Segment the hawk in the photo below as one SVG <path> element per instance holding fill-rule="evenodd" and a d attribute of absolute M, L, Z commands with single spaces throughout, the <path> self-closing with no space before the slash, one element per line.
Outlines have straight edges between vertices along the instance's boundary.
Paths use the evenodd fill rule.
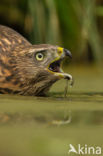
<path fill-rule="evenodd" d="M 61 47 L 47 44 L 33 45 L 28 41 L 21 35 L 12 29 L 5 26 L 0 25 L 0 93 L 7 94 L 12 94 L 29 95 L 33 95 L 38 96 L 43 95 L 49 90 L 53 83 L 62 78 L 72 80 L 72 76 L 68 74 L 63 72 L 61 68 L 61 61 L 67 56 L 72 57 L 71 53 L 69 50 L 62 48 Z"/>

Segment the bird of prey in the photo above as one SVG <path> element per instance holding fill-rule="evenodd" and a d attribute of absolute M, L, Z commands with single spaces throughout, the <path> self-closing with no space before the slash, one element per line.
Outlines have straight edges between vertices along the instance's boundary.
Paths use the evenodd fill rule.
<path fill-rule="evenodd" d="M 63 72 L 60 66 L 61 65 L 61 61 L 67 56 L 72 57 L 71 52 L 66 49 L 62 48 L 61 47 L 47 44 L 33 45 L 29 42 L 21 35 L 12 29 L 5 26 L 0 25 L 0 93 L 6 94 L 10 94 L 31 95 L 36 95 L 34 96 L 44 95 L 50 88 L 53 83 L 62 78 L 67 79 L 72 79 L 72 76 L 68 74 Z"/>

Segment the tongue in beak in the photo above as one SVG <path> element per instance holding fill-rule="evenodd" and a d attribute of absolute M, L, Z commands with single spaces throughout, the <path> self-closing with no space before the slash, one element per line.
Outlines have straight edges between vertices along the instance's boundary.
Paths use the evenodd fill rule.
<path fill-rule="evenodd" d="M 49 68 L 49 72 L 50 71 L 56 76 L 60 78 L 63 78 L 71 81 L 71 83 L 73 83 L 73 79 L 71 75 L 67 73 L 64 73 L 60 66 L 61 66 L 61 62 L 66 56 L 70 56 L 68 57 L 72 58 L 72 55 L 70 51 L 66 49 L 63 49 L 63 51 L 59 59 L 55 61 L 50 64 L 48 70 Z"/>
<path fill-rule="evenodd" d="M 54 62 L 50 64 L 49 69 L 50 70 L 53 72 L 57 72 L 61 73 L 62 71 L 60 67 L 61 60 L 56 60 L 58 61 L 54 61 Z"/>

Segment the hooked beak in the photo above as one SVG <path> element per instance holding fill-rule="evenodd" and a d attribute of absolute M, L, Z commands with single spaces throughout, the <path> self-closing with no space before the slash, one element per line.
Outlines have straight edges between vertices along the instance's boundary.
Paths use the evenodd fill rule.
<path fill-rule="evenodd" d="M 51 62 L 48 68 L 49 72 L 50 72 L 59 78 L 62 78 L 67 79 L 71 81 L 71 83 L 73 83 L 73 79 L 71 75 L 67 73 L 66 72 L 65 74 L 61 68 L 61 62 L 64 58 L 68 56 L 68 57 L 72 58 L 72 55 L 70 51 L 66 49 L 59 47 L 58 48 L 58 52 L 59 58 L 58 56 L 55 60 Z"/>
<path fill-rule="evenodd" d="M 63 50 L 65 54 L 65 56 L 70 56 L 68 57 L 72 58 L 72 55 L 70 51 L 66 49 L 63 49 Z"/>

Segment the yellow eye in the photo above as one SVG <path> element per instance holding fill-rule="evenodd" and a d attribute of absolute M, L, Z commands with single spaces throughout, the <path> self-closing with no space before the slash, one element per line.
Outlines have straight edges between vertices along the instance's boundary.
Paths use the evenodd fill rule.
<path fill-rule="evenodd" d="M 36 55 L 36 59 L 39 61 L 42 61 L 44 57 L 45 56 L 41 53 L 37 53 Z"/>

